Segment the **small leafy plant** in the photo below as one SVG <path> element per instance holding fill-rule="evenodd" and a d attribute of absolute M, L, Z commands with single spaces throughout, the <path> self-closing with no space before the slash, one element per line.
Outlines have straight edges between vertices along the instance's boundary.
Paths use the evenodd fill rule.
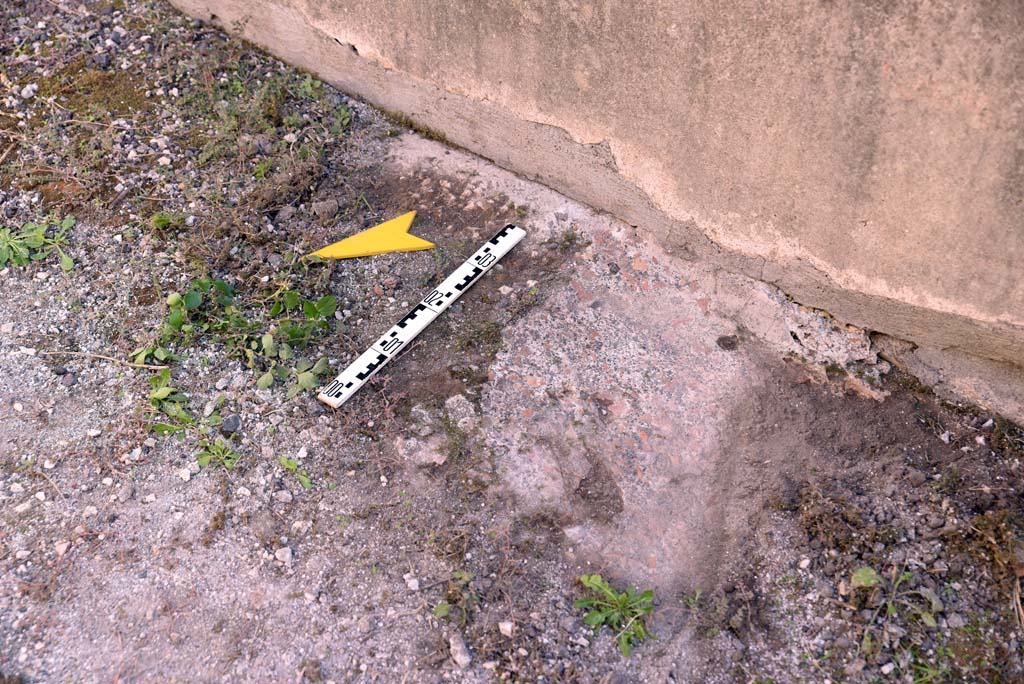
<path fill-rule="evenodd" d="M 460 624 L 465 625 L 472 610 L 479 600 L 471 585 L 474 575 L 469 571 L 460 569 L 453 572 L 449 578 L 445 598 L 436 604 L 433 610 L 434 616 L 439 619 L 443 619 L 451 617 L 453 609 L 457 610 Z"/>
<path fill-rule="evenodd" d="M 172 350 L 193 344 L 202 336 L 211 336 L 224 345 L 228 355 L 243 360 L 246 366 L 260 372 L 256 387 L 266 390 L 280 380 L 289 383 L 288 399 L 303 391 L 315 389 L 320 383 L 320 378 L 328 369 L 328 361 L 322 358 L 316 361 L 296 356 L 295 352 L 330 331 L 337 304 L 335 296 L 325 296 L 318 299 L 304 299 L 295 290 L 284 290 L 271 297 L 273 303 L 265 313 L 249 317 L 237 306 L 235 289 L 224 280 L 204 277 L 193 280 L 183 292 L 173 292 L 167 297 L 168 315 L 155 341 L 132 352 L 131 357 L 135 363 L 145 363 L 151 357 L 162 362 L 179 358 Z"/>
<path fill-rule="evenodd" d="M 912 617 L 926 629 L 933 630 L 938 627 L 937 615 L 944 611 L 944 604 L 933 590 L 923 586 L 916 589 L 908 589 L 903 586 L 915 579 L 914 573 L 892 566 L 887 578 L 868 565 L 857 569 L 851 574 L 849 588 L 853 601 L 869 605 L 877 605 L 865 628 L 859 651 L 865 655 L 870 655 L 880 648 L 875 639 L 885 637 L 885 630 L 877 631 L 877 624 L 903 617 Z"/>
<path fill-rule="evenodd" d="M 281 456 L 279 462 L 284 469 L 294 474 L 303 488 L 309 490 L 312 486 L 312 482 L 308 473 L 300 468 L 296 460 L 287 457 Z"/>
<path fill-rule="evenodd" d="M 184 407 L 188 402 L 188 398 L 171 385 L 171 372 L 166 368 L 150 378 L 151 391 L 149 395 L 149 400 L 152 407 L 167 416 L 170 422 L 161 422 L 153 424 L 153 430 L 160 435 L 183 433 L 186 429 L 195 425 L 195 420 Z"/>
<path fill-rule="evenodd" d="M 204 468 L 210 466 L 220 466 L 229 470 L 233 468 L 241 456 L 239 453 L 230 448 L 229 443 L 223 439 L 218 437 L 213 441 L 206 439 L 200 440 L 198 444 L 200 450 L 196 457 L 199 466 Z"/>
<path fill-rule="evenodd" d="M 177 228 L 184 225 L 184 219 L 180 215 L 163 212 L 158 212 L 153 214 L 150 221 L 152 226 L 156 231 L 161 232 L 168 230 L 170 228 Z"/>
<path fill-rule="evenodd" d="M 594 595 L 590 597 L 577 599 L 574 604 L 576 608 L 590 609 L 584 619 L 585 624 L 595 629 L 605 625 L 616 632 L 616 638 L 619 649 L 623 656 L 629 657 L 633 645 L 647 638 L 653 638 L 652 634 L 648 632 L 643 618 L 653 612 L 653 591 L 649 589 L 639 594 L 634 586 L 623 592 L 615 591 L 599 574 L 581 575 L 580 583 Z"/>
<path fill-rule="evenodd" d="M 66 233 L 74 226 L 76 221 L 73 217 L 58 218 L 51 216 L 36 222 L 25 223 L 20 231 L 16 232 L 8 228 L 0 228 L 0 269 L 9 263 L 17 267 L 24 267 L 33 261 L 41 261 L 56 251 L 59 258 L 61 269 L 66 273 L 72 271 L 75 265 L 73 259 L 63 250 L 67 245 Z"/>

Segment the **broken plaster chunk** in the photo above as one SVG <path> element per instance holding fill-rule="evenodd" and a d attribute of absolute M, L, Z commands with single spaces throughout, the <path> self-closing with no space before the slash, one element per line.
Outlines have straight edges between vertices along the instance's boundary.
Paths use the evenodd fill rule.
<path fill-rule="evenodd" d="M 435 418 L 428 409 L 422 405 L 418 404 L 410 410 L 410 417 L 413 424 L 412 430 L 420 437 L 426 437 L 433 434 L 436 423 Z"/>
<path fill-rule="evenodd" d="M 397 438 L 396 447 L 399 454 L 404 460 L 418 467 L 425 467 L 444 464 L 447 458 L 443 450 L 443 439 L 437 435 L 422 439 L 413 437 L 407 438 Z"/>
<path fill-rule="evenodd" d="M 457 394 L 447 399 L 445 403 L 445 409 L 450 419 L 458 428 L 464 432 L 468 432 L 475 428 L 477 423 L 477 418 L 474 405 L 462 394 Z"/>

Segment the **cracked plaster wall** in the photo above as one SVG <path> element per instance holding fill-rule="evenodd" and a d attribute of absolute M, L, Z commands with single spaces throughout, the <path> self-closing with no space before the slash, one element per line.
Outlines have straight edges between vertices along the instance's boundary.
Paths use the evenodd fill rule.
<path fill-rule="evenodd" d="M 452 142 L 638 226 L 683 258 L 704 259 L 778 285 L 802 304 L 826 310 L 842 320 L 913 344 L 891 346 L 894 360 L 941 375 L 943 384 L 991 406 L 1020 405 L 1024 329 L 1024 89 L 1024 5 L 1015 0 L 974 3 L 934 2 L 854 3 L 806 1 L 771 5 L 749 1 L 718 2 L 526 0 L 461 3 L 427 0 L 363 3 L 341 0 L 172 0 L 173 5 L 215 23 L 387 110 L 400 112 Z"/>

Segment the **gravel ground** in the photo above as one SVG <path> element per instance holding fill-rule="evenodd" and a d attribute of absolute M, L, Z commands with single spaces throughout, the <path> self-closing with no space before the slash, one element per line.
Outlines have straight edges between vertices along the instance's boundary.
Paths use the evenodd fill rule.
<path fill-rule="evenodd" d="M 1021 682 L 1021 465 L 1024 431 L 970 405 L 944 402 L 879 357 L 868 333 L 801 307 L 766 285 L 668 256 L 629 227 L 440 142 L 155 1 L 61 3 L 17 0 L 0 9 L 0 568 L 0 682 L 486 682 Z M 340 370 L 501 225 L 522 224 L 530 237 L 339 412 L 316 403 L 314 388 Z M 614 585 L 654 590 L 650 639 L 622 657 L 611 629 L 584 625 L 579 576 L 595 571 Z M 413 231 L 439 245 L 435 250 L 331 263 L 304 260 L 300 255 L 412 208 L 419 212 Z"/>

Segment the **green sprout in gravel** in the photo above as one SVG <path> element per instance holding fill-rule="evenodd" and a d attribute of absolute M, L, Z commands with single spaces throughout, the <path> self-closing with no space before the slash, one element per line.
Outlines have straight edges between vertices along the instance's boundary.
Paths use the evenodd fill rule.
<path fill-rule="evenodd" d="M 76 224 L 73 216 L 60 219 L 51 216 L 36 222 L 25 223 L 20 231 L 16 232 L 8 228 L 0 228 L 0 268 L 6 267 L 9 263 L 16 267 L 24 267 L 33 261 L 41 261 L 56 251 L 59 258 L 61 269 L 65 272 L 70 272 L 75 267 L 74 260 L 63 250 L 67 245 L 66 233 Z"/>
<path fill-rule="evenodd" d="M 300 468 L 297 461 L 288 457 L 280 456 L 279 462 L 283 468 L 295 475 L 303 489 L 309 489 L 313 486 L 311 478 L 307 472 Z"/>
<path fill-rule="evenodd" d="M 649 589 L 639 594 L 634 586 L 623 592 L 616 591 L 598 574 L 580 576 L 580 583 L 592 593 L 592 597 L 577 599 L 574 604 L 576 608 L 586 608 L 590 610 L 584 619 L 585 624 L 595 629 L 605 625 L 616 632 L 616 638 L 620 652 L 628 658 L 634 644 L 653 636 L 646 628 L 644 617 L 653 611 L 653 591 Z"/>
<path fill-rule="evenodd" d="M 273 303 L 268 311 L 251 317 L 236 304 L 235 289 L 224 280 L 205 277 L 193 280 L 184 292 L 174 292 L 167 296 L 168 315 L 155 341 L 132 352 L 134 363 L 144 363 L 151 357 L 162 362 L 179 358 L 172 350 L 192 346 L 202 337 L 212 338 L 222 344 L 229 356 L 243 360 L 247 368 L 262 371 L 256 383 L 259 389 L 269 389 L 278 380 L 288 382 L 288 398 L 317 387 L 321 377 L 329 368 L 327 360 L 322 358 L 316 361 L 296 356 L 295 350 L 305 347 L 331 330 L 331 322 L 337 309 L 337 299 L 331 295 L 314 299 L 305 299 L 295 290 L 284 290 L 271 297 Z"/>
<path fill-rule="evenodd" d="M 171 372 L 166 368 L 150 378 L 151 391 L 149 395 L 149 400 L 152 407 L 167 417 L 169 421 L 156 423 L 151 427 L 158 435 L 180 434 L 195 425 L 195 420 L 184 407 L 188 402 L 188 398 L 171 385 Z"/>
<path fill-rule="evenodd" d="M 204 439 L 199 441 L 198 445 L 200 449 L 196 456 L 197 461 L 200 467 L 219 466 L 229 470 L 233 468 L 241 456 L 240 454 L 232 449 L 227 441 L 219 437 L 214 440 Z"/>

